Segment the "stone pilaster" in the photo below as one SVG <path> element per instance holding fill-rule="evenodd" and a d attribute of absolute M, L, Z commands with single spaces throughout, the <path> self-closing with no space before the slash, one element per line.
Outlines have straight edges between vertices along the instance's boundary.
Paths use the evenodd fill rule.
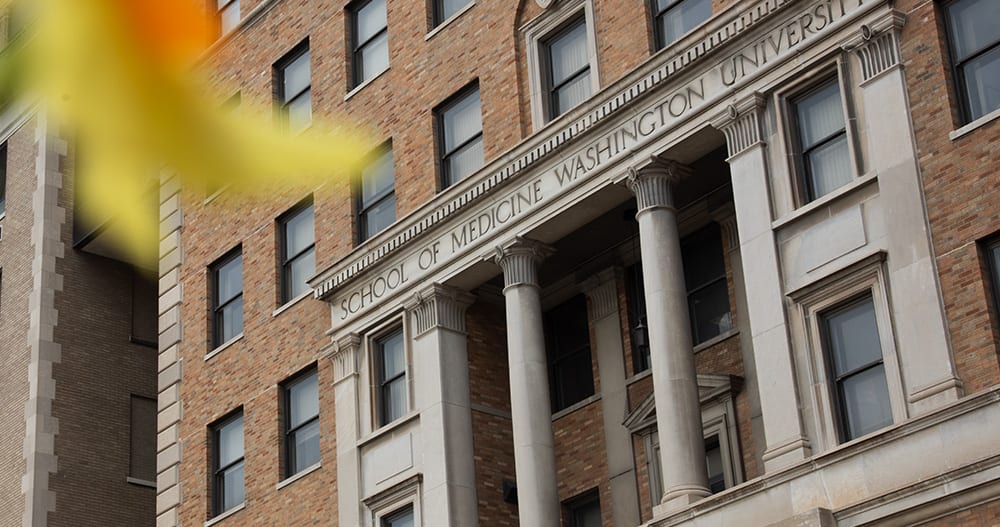
<path fill-rule="evenodd" d="M 323 355 L 331 360 L 334 372 L 335 417 L 336 445 L 338 504 L 338 525 L 361 525 L 361 504 L 360 454 L 357 447 L 357 442 L 360 437 L 359 422 L 359 392 L 358 371 L 362 341 L 359 335 L 352 333 L 339 337 L 323 351 Z"/>
<path fill-rule="evenodd" d="M 465 319 L 465 310 L 475 300 L 475 296 L 465 291 L 439 284 L 434 284 L 415 295 L 413 301 L 408 306 L 414 317 L 414 331 L 418 336 L 432 329 L 440 328 L 462 333 L 466 332 Z"/>
<path fill-rule="evenodd" d="M 858 35 L 845 44 L 845 49 L 854 51 L 858 58 L 862 74 L 861 83 L 864 84 L 885 72 L 900 65 L 899 42 L 899 32 L 905 20 L 905 15 L 896 11 L 892 11 L 886 16 L 871 24 L 864 24 L 860 27 Z"/>

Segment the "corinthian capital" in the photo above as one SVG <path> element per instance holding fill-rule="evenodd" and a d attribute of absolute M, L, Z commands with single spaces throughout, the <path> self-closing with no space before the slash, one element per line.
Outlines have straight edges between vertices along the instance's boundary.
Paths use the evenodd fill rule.
<path fill-rule="evenodd" d="M 518 236 L 510 243 L 497 247 L 493 260 L 503 269 L 505 288 L 517 285 L 525 285 L 538 286 L 538 268 L 542 261 L 554 252 L 553 248 L 540 242 Z"/>
<path fill-rule="evenodd" d="M 638 212 L 654 208 L 675 208 L 673 192 L 673 185 L 681 179 L 690 173 L 690 169 L 684 165 L 676 162 L 654 158 L 651 162 L 639 168 L 630 167 L 626 183 L 628 187 L 636 196 L 638 208 Z"/>

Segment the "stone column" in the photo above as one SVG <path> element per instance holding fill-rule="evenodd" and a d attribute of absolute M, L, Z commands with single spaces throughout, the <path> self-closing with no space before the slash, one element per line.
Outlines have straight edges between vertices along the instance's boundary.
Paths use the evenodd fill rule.
<path fill-rule="evenodd" d="M 439 284 L 433 284 L 417 293 L 407 307 L 412 315 L 414 333 L 412 350 L 415 390 L 415 407 L 420 413 L 421 433 L 423 437 L 423 524 L 436 526 L 475 527 L 478 523 L 470 402 L 465 310 L 474 301 L 474 296 L 464 291 Z"/>
<path fill-rule="evenodd" d="M 538 242 L 518 237 L 511 243 L 496 249 L 495 261 L 503 270 L 505 286 L 503 292 L 505 299 L 512 421 L 518 501 L 519 526 L 524 527 L 552 527 L 560 524 L 560 505 L 557 490 L 548 372 L 544 339 L 538 275 L 538 267 L 543 259 L 551 253 L 552 249 Z"/>
<path fill-rule="evenodd" d="M 362 525 L 360 494 L 361 483 L 360 476 L 360 458 L 357 446 L 360 431 L 358 409 L 358 371 L 361 340 L 359 335 L 352 333 L 339 338 L 325 350 L 324 355 L 332 361 L 334 372 L 334 384 L 337 450 L 338 525 Z"/>
<path fill-rule="evenodd" d="M 600 378 L 603 424 L 612 502 L 611 507 L 613 526 L 632 526 L 641 524 L 638 492 L 633 453 L 631 432 L 622 424 L 628 409 L 624 353 L 617 284 L 622 274 L 620 269 L 611 267 L 584 281 L 584 292 L 590 301 L 589 315 L 594 334 L 594 344 Z"/>
<path fill-rule="evenodd" d="M 672 187 L 681 176 L 682 167 L 656 160 L 638 170 L 630 169 L 627 185 L 636 196 L 644 284 L 657 424 L 660 441 L 663 493 L 660 505 L 654 507 L 654 515 L 684 507 L 709 495 L 705 463 L 702 424 L 685 283 Z"/>
<path fill-rule="evenodd" d="M 807 458 L 810 454 L 809 444 L 803 433 L 783 296 L 779 261 L 775 236 L 771 226 L 772 219 L 765 144 L 762 140 L 760 124 L 764 107 L 764 97 L 754 94 L 713 119 L 712 125 L 726 134 L 741 256 L 744 276 L 753 278 L 745 281 L 747 312 L 754 352 L 754 363 L 758 385 L 766 446 L 762 457 L 765 472 L 770 472 Z"/>

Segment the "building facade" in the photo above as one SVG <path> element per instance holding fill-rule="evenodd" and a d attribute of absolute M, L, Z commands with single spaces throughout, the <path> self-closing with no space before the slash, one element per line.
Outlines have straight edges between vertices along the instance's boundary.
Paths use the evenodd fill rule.
<path fill-rule="evenodd" d="M 1000 97 L 998 6 L 985 0 L 641 0 L 399 1 L 219 0 L 208 5 L 221 34 L 204 58 L 225 101 L 273 104 L 275 117 L 291 133 L 348 114 L 378 135 L 366 168 L 309 189 L 277 189 L 265 199 L 247 203 L 235 189 L 183 188 L 173 176 L 161 181 L 156 525 L 523 526 L 739 526 L 992 525 L 1000 516 L 1000 327 L 1000 198 L 995 183 Z"/>

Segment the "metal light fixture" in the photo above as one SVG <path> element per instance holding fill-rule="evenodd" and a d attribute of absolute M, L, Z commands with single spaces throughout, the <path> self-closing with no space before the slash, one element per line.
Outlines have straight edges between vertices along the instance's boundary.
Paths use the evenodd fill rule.
<path fill-rule="evenodd" d="M 638 226 L 634 210 L 630 209 L 625 212 L 626 218 L 636 223 L 636 227 L 632 242 L 633 261 L 636 266 L 636 274 L 633 278 L 633 293 L 635 299 L 636 313 L 636 323 L 632 330 L 632 342 L 634 350 L 644 356 L 649 344 L 648 339 L 648 328 L 645 323 L 645 315 L 638 312 L 643 293 L 640 283 L 641 278 L 640 263 L 637 251 L 639 242 Z"/>

